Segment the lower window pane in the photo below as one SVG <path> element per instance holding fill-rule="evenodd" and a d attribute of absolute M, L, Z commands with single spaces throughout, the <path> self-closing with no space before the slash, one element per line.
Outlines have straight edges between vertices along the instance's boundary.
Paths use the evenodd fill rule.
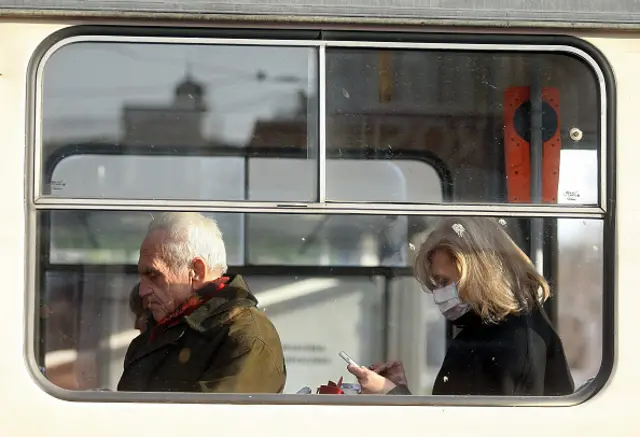
<path fill-rule="evenodd" d="M 337 353 L 345 351 L 362 366 L 390 360 L 402 360 L 408 388 L 415 395 L 442 394 L 549 394 L 544 387 L 553 375 L 536 373 L 545 368 L 562 369 L 557 363 L 539 362 L 528 363 L 534 368 L 517 387 L 504 382 L 504 374 L 522 374 L 523 344 L 518 330 L 509 328 L 507 337 L 500 337 L 498 327 L 524 316 L 513 314 L 495 323 L 447 322 L 452 313 L 434 301 L 441 291 L 426 293 L 413 276 L 411 266 L 423 242 L 429 235 L 447 235 L 445 221 L 452 230 L 448 237 L 500 254 L 504 246 L 497 247 L 485 219 L 404 216 L 268 214 L 206 214 L 217 219 L 227 250 L 228 274 L 240 274 L 259 303 L 253 314 L 260 319 L 261 329 L 234 337 L 225 329 L 236 326 L 233 318 L 210 338 L 201 324 L 195 328 L 180 317 L 165 329 L 156 329 L 162 313 L 162 289 L 183 297 L 186 284 L 175 280 L 178 276 L 168 277 L 159 265 L 164 282 L 143 269 L 142 285 L 153 281 L 154 297 L 144 296 L 152 311 L 146 333 L 142 335 L 130 309 L 130 293 L 141 278 L 138 274 L 139 251 L 151 219 L 160 213 L 88 211 L 53 211 L 40 213 L 39 311 L 36 344 L 37 358 L 50 382 L 69 390 L 118 390 L 119 382 L 126 379 L 123 390 L 295 393 L 307 385 L 314 392 L 329 381 L 357 382 Z M 541 268 L 553 295 L 545 304 L 545 312 L 559 334 L 566 357 L 575 390 L 598 373 L 602 359 L 603 221 L 570 219 L 496 219 L 490 223 L 507 232 L 519 247 Z M 490 289 L 498 276 L 490 271 L 484 275 L 458 277 L 459 309 L 471 300 L 469 290 Z M 276 382 L 264 383 L 273 373 L 260 373 L 279 359 L 286 364 L 286 377 L 275 377 Z M 429 258 L 431 277 L 444 285 L 442 267 L 434 254 Z M 262 364 L 247 373 L 236 370 L 250 362 L 237 357 L 247 354 Z M 175 338 L 161 339 L 174 328 L 185 330 Z M 260 330 L 266 350 L 252 340 Z M 494 346 L 511 341 L 508 354 Z M 237 379 L 238 383 L 215 385 L 224 378 Z M 513 259 L 503 256 L 507 271 Z M 232 344 L 241 348 L 225 356 Z M 467 253 L 463 258 L 473 264 L 475 258 Z M 173 258 L 164 253 L 165 268 Z M 451 305 L 455 292 L 445 299 Z M 462 318 L 478 312 L 472 308 Z M 163 287 L 170 282 L 179 288 Z M 466 347 L 475 340 L 477 347 Z"/>

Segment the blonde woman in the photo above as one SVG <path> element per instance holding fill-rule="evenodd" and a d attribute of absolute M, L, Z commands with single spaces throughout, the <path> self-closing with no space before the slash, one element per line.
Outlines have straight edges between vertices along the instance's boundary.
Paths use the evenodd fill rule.
<path fill-rule="evenodd" d="M 414 273 L 418 281 L 430 292 L 443 315 L 462 330 L 450 343 L 432 391 L 433 395 L 501 395 L 505 396 L 540 395 L 564 395 L 572 393 L 574 386 L 561 341 L 544 312 L 541 304 L 551 296 L 549 286 L 525 254 L 511 239 L 498 221 L 488 218 L 449 218 L 441 221 L 418 251 L 414 264 Z M 364 394 L 410 394 L 401 362 L 396 361 L 367 368 L 351 366 L 347 369 L 358 378 Z"/>

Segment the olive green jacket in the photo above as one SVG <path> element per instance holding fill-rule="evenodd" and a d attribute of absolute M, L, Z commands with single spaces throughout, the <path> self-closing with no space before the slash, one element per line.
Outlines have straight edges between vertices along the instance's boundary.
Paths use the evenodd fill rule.
<path fill-rule="evenodd" d="M 277 331 L 265 314 L 256 307 L 258 301 L 250 292 L 246 283 L 240 275 L 234 275 L 226 286 L 188 316 L 184 316 L 178 324 L 161 331 L 152 340 L 151 335 L 155 322 L 151 319 L 146 331 L 132 341 L 126 354 L 123 374 L 118 385 L 118 391 L 248 393 L 282 393 L 286 379 L 286 370 L 281 342 Z"/>

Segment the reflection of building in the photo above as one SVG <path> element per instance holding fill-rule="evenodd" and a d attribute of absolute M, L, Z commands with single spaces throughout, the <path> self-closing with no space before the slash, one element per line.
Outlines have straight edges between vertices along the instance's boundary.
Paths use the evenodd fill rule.
<path fill-rule="evenodd" d="M 205 87 L 194 81 L 188 73 L 183 81 L 176 87 L 173 101 L 169 106 L 155 105 L 126 105 L 123 109 L 123 143 L 129 145 L 137 144 L 159 146 L 177 146 L 181 145 L 196 146 L 206 145 L 207 141 L 203 134 L 203 121 L 208 111 L 205 101 Z"/>
<path fill-rule="evenodd" d="M 292 112 L 285 114 L 281 114 L 273 119 L 267 120 L 257 120 L 250 138 L 248 146 L 265 147 L 290 147 L 303 149 L 307 147 L 309 133 L 307 112 L 309 107 L 308 103 L 309 99 L 304 91 L 300 91 L 298 95 L 298 103 Z"/>

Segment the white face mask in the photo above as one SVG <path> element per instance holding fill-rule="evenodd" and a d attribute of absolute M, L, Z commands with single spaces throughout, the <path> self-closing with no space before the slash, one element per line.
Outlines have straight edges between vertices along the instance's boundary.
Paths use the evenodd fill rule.
<path fill-rule="evenodd" d="M 457 319 L 471 310 L 471 306 L 469 304 L 462 302 L 459 296 L 456 284 L 452 283 L 453 284 L 433 290 L 432 294 L 433 294 L 434 301 L 445 318 L 452 321 Z"/>

